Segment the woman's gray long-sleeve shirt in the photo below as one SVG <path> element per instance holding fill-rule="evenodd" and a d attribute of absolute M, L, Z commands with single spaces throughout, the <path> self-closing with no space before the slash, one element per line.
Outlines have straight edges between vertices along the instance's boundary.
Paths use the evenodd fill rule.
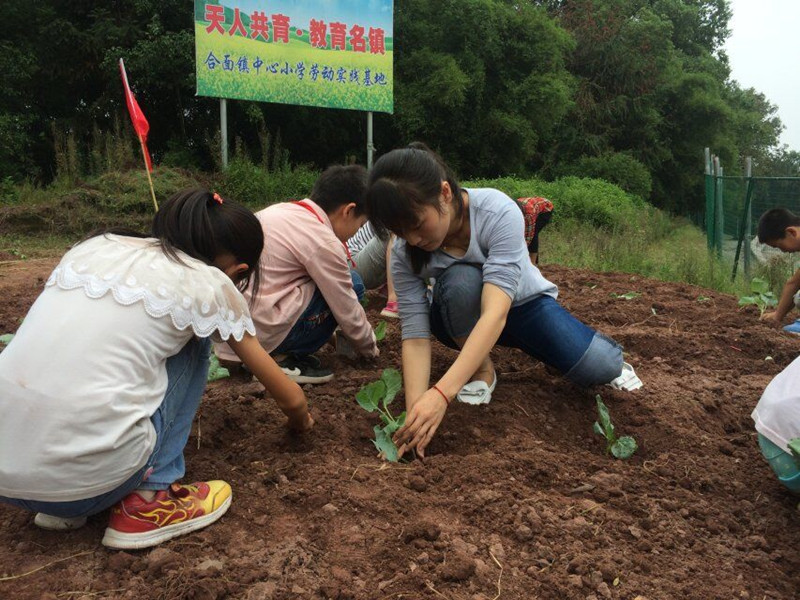
<path fill-rule="evenodd" d="M 499 190 L 488 188 L 465 189 L 469 196 L 469 213 L 471 232 L 468 250 L 463 257 L 455 257 L 440 249 L 432 253 L 430 260 L 418 275 L 414 273 L 406 251 L 407 243 L 399 237 L 393 247 L 391 267 L 397 295 L 402 326 L 402 339 L 430 338 L 429 314 L 430 310 L 425 280 L 439 277 L 444 270 L 456 263 L 478 264 L 482 269 L 484 283 L 490 283 L 502 289 L 512 300 L 512 307 L 520 305 L 538 296 L 545 294 L 556 298 L 558 293 L 557 286 L 545 279 L 537 267 L 531 263 L 524 237 L 524 220 L 521 210 L 511 198 Z"/>

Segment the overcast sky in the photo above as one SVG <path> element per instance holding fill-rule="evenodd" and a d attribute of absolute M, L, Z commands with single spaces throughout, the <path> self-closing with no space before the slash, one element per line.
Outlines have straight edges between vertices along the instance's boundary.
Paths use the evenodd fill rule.
<path fill-rule="evenodd" d="M 729 26 L 731 33 L 726 46 L 732 70 L 732 78 L 738 81 L 743 88 L 754 88 L 765 95 L 770 103 L 778 107 L 778 114 L 785 128 L 779 141 L 800 152 L 800 0 L 729 0 L 733 14 Z"/>

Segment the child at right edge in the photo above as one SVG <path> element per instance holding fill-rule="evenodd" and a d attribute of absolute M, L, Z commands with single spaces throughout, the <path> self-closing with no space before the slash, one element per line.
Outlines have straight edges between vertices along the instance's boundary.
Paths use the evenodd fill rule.
<path fill-rule="evenodd" d="M 800 217 L 784 208 L 774 208 L 763 214 L 759 221 L 758 228 L 758 237 L 760 242 L 786 253 L 800 252 Z M 800 268 L 786 282 L 775 310 L 762 315 L 761 320 L 776 328 L 781 326 L 784 318 L 798 302 L 798 291 L 800 291 Z M 785 332 L 800 335 L 800 318 L 782 328 Z"/>

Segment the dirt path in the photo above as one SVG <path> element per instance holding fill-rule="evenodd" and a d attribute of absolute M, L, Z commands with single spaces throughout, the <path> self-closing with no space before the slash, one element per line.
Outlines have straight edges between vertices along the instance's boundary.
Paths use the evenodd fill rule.
<path fill-rule="evenodd" d="M 234 486 L 234 503 L 229 513 L 216 525 L 148 552 L 110 552 L 98 545 L 108 517 L 99 514 L 83 529 L 66 535 L 40 531 L 25 512 L 0 505 L 0 576 L 25 575 L 0 582 L 0 599 L 186 598 L 313 599 L 527 599 L 792 599 L 800 586 L 800 515 L 759 454 L 749 414 L 767 382 L 800 352 L 800 340 L 762 327 L 753 312 L 737 310 L 736 299 L 690 286 L 647 280 L 625 274 L 604 274 L 547 266 L 544 273 L 560 286 L 562 302 L 581 318 L 620 341 L 646 387 L 635 393 L 576 389 L 514 350 L 496 351 L 500 377 L 494 401 L 486 407 L 452 406 L 424 463 L 385 466 L 376 459 L 369 439 L 375 420 L 353 402 L 355 392 L 387 366 L 399 367 L 399 328 L 391 323 L 379 365 L 352 365 L 325 353 L 322 357 L 337 368 L 336 380 L 308 391 L 318 425 L 312 435 L 299 439 L 286 434 L 282 416 L 257 383 L 226 379 L 209 385 L 187 453 L 188 478 L 224 478 Z M 0 334 L 15 329 L 53 265 L 44 262 L 0 267 Z M 607 458 L 593 429 L 595 393 L 601 393 L 620 432 L 635 436 L 641 448 L 628 463 Z M 452 352 L 435 345 L 434 377 L 452 360 Z M 375 323 L 381 302 L 375 298 L 368 309 Z M 629 291 L 642 293 L 630 301 L 611 297 Z M 29 575 L 23 574 L 61 558 L 68 558 Z"/>

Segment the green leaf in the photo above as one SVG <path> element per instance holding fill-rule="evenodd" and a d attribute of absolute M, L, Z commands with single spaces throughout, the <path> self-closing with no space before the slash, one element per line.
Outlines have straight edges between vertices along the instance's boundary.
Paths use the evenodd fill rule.
<path fill-rule="evenodd" d="M 215 354 L 211 354 L 209 361 L 209 367 L 207 375 L 207 381 L 214 381 L 225 378 L 230 376 L 229 370 L 220 366 L 218 358 Z"/>
<path fill-rule="evenodd" d="M 791 452 L 796 458 L 800 458 L 800 438 L 794 438 L 788 442 L 788 446 Z"/>
<path fill-rule="evenodd" d="M 381 425 L 376 425 L 373 430 L 375 435 L 375 439 L 373 442 L 378 451 L 382 453 L 385 460 L 392 462 L 397 462 L 399 458 L 397 448 L 391 439 L 391 435 L 379 426 Z"/>
<path fill-rule="evenodd" d="M 740 296 L 738 303 L 739 306 L 743 306 L 753 304 L 758 304 L 758 300 L 757 300 L 756 296 Z"/>
<path fill-rule="evenodd" d="M 614 426 L 610 418 L 609 412 L 606 406 L 602 401 L 601 397 L 597 394 L 596 399 L 597 407 L 599 418 L 599 423 L 603 430 L 605 438 L 611 442 L 615 441 Z"/>
<path fill-rule="evenodd" d="M 761 278 L 755 277 L 750 281 L 750 290 L 755 293 L 765 294 L 770 291 L 769 284 L 766 280 Z"/>
<path fill-rule="evenodd" d="M 401 429 L 405 424 L 406 416 L 406 410 L 401 413 L 396 417 L 396 421 Z"/>
<path fill-rule="evenodd" d="M 383 430 L 390 436 L 394 434 L 401 426 L 401 424 L 398 421 L 392 422 L 387 423 Z"/>
<path fill-rule="evenodd" d="M 369 304 L 369 300 L 368 296 L 364 295 L 360 301 L 360 303 L 365 309 Z"/>
<path fill-rule="evenodd" d="M 621 459 L 627 459 L 631 457 L 638 447 L 634 438 L 630 436 L 622 436 L 611 445 L 611 452 L 614 457 Z"/>
<path fill-rule="evenodd" d="M 603 429 L 597 421 L 595 421 L 593 425 L 593 429 L 595 433 L 600 435 L 604 437 L 606 437 L 605 431 Z"/>
<path fill-rule="evenodd" d="M 14 336 L 14 334 L 2 334 L 4 335 L 0 335 L 0 343 L 4 344 L 6 345 L 10 343 Z"/>
<path fill-rule="evenodd" d="M 631 291 L 619 296 L 622 298 L 626 300 L 631 300 L 641 296 L 641 293 L 632 291 Z"/>
<path fill-rule="evenodd" d="M 374 330 L 376 341 L 380 342 L 385 338 L 387 325 L 386 321 L 380 321 L 377 325 Z"/>
<path fill-rule="evenodd" d="M 381 381 L 385 384 L 384 403 L 384 407 L 388 407 L 389 404 L 391 404 L 395 397 L 402 387 L 402 377 L 399 371 L 392 368 L 382 370 Z"/>
<path fill-rule="evenodd" d="M 364 386 L 356 395 L 356 399 L 360 406 L 369 412 L 374 412 L 378 407 L 386 392 L 386 386 L 382 379 Z"/>

